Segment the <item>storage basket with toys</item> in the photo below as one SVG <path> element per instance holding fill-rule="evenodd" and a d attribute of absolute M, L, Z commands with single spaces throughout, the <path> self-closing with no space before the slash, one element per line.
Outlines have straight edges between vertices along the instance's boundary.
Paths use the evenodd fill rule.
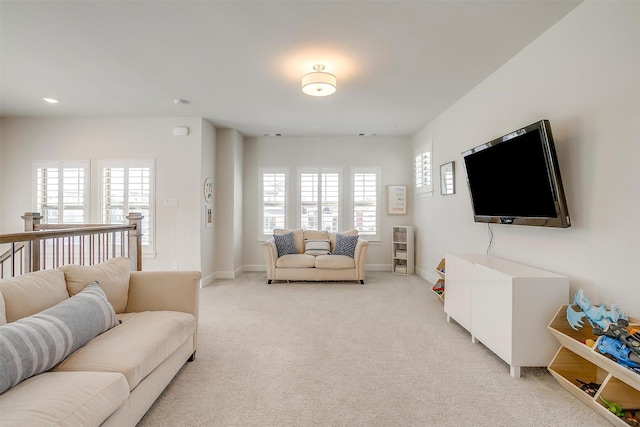
<path fill-rule="evenodd" d="M 561 346 L 547 369 L 562 386 L 616 425 L 640 427 L 640 320 L 626 316 L 617 306 L 593 305 L 581 289 L 575 296 L 573 305 L 562 305 L 549 325 L 549 329 L 559 342 Z"/>

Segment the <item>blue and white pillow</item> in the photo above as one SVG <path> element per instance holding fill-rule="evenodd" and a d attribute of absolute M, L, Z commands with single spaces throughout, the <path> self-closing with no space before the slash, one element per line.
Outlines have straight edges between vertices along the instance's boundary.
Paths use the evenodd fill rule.
<path fill-rule="evenodd" d="M 359 235 L 350 235 L 336 234 L 336 243 L 334 248 L 332 254 L 337 255 L 345 255 L 354 258 L 355 249 L 358 239 Z"/>
<path fill-rule="evenodd" d="M 275 243 L 277 249 L 278 257 L 289 254 L 296 254 L 298 253 L 296 248 L 295 243 L 293 236 L 293 231 L 285 234 L 279 235 L 273 235 Z"/>
<path fill-rule="evenodd" d="M 118 323 L 112 306 L 97 282 L 92 282 L 81 292 L 43 311 L 0 326 L 0 394 L 23 380 L 52 368 L 96 336 L 113 327 Z"/>

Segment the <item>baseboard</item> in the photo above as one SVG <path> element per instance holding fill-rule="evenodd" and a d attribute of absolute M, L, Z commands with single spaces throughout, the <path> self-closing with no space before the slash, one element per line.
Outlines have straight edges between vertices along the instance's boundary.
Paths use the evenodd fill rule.
<path fill-rule="evenodd" d="M 207 280 L 205 285 L 205 279 L 203 279 L 203 286 L 210 284 L 217 279 L 233 279 L 243 272 L 266 272 L 266 265 L 245 265 L 234 272 L 228 271 L 220 271 L 206 278 Z M 378 272 L 388 272 L 392 271 L 391 264 L 365 264 L 365 271 Z M 421 274 L 419 275 L 429 281 L 431 281 Z"/>
<path fill-rule="evenodd" d="M 388 272 L 392 271 L 392 269 L 391 264 L 365 264 L 365 271 L 380 272 Z"/>
<path fill-rule="evenodd" d="M 240 275 L 244 270 L 244 266 L 240 267 L 234 271 L 219 271 L 215 273 L 215 279 L 234 279 Z"/>
<path fill-rule="evenodd" d="M 419 276 L 427 281 L 432 284 L 435 284 L 439 278 L 439 277 L 435 275 L 430 272 L 420 268 L 416 268 L 415 271 Z"/>
<path fill-rule="evenodd" d="M 216 279 L 216 273 L 213 273 L 201 279 L 201 287 L 205 287 L 211 285 Z"/>

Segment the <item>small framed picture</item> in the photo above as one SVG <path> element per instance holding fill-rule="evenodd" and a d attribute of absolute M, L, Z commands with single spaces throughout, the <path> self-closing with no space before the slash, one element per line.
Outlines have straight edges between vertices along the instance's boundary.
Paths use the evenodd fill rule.
<path fill-rule="evenodd" d="M 205 207 L 205 227 L 208 228 L 212 228 L 213 226 L 213 206 L 208 204 Z"/>
<path fill-rule="evenodd" d="M 455 194 L 455 166 L 453 161 L 440 165 L 440 183 L 441 195 L 450 195 Z"/>
<path fill-rule="evenodd" d="M 388 214 L 393 215 L 403 215 L 407 214 L 407 185 L 388 185 Z"/>

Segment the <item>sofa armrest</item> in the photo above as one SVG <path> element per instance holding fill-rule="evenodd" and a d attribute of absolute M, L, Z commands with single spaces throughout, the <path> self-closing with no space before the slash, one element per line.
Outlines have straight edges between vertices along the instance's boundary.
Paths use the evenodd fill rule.
<path fill-rule="evenodd" d="M 265 257 L 267 280 L 269 281 L 273 280 L 275 277 L 276 260 L 278 259 L 277 249 L 274 238 L 270 238 L 263 243 L 264 248 L 265 252 Z"/>
<path fill-rule="evenodd" d="M 364 280 L 365 276 L 365 268 L 366 256 L 369 244 L 369 241 L 359 238 L 356 245 L 354 253 L 354 259 L 357 272 L 357 280 Z"/>
<path fill-rule="evenodd" d="M 160 311 L 178 311 L 193 314 L 197 320 L 198 308 L 198 302 L 201 273 L 196 271 L 140 271 L 131 273 L 130 277 L 128 299 L 125 312 Z"/>

